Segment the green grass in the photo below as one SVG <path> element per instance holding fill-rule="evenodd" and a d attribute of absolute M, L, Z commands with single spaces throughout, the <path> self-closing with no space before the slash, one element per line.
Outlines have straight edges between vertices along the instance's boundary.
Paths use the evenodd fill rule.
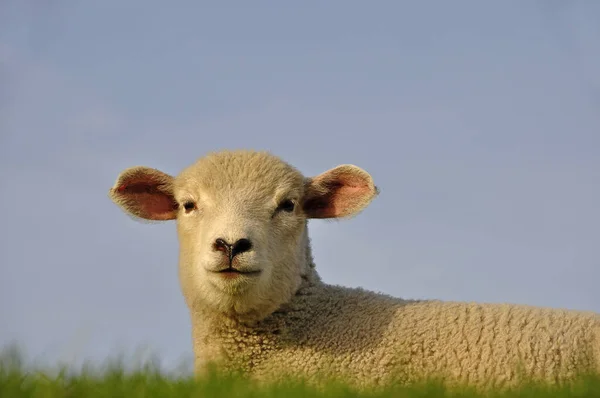
<path fill-rule="evenodd" d="M 133 370 L 125 370 L 120 361 L 101 367 L 85 366 L 76 372 L 65 368 L 57 368 L 45 371 L 29 368 L 13 355 L 0 360 L 0 398 L 13 398 L 28 397 L 43 398 L 66 397 L 125 397 L 129 398 L 144 397 L 198 397 L 207 398 L 214 397 L 259 398 L 279 397 L 283 398 L 314 397 L 340 398 L 345 397 L 403 397 L 407 398 L 450 397 L 550 397 L 554 398 L 569 397 L 600 397 L 600 377 L 582 379 L 570 385 L 559 388 L 540 385 L 523 386 L 513 391 L 495 392 L 485 395 L 480 395 L 464 389 L 445 389 L 438 384 L 432 383 L 418 386 L 398 387 L 384 391 L 365 393 L 358 393 L 340 384 L 333 384 L 321 391 L 309 387 L 299 382 L 265 386 L 260 386 L 242 378 L 217 376 L 213 375 L 203 380 L 194 380 L 189 375 L 161 373 L 156 365 L 146 363 Z"/>

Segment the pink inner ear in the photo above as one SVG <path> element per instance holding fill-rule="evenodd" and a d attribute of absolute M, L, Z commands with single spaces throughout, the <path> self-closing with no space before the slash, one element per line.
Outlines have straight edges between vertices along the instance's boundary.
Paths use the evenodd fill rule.
<path fill-rule="evenodd" d="M 309 198 L 305 204 L 305 208 L 312 218 L 334 218 L 346 215 L 362 205 L 368 197 L 372 195 L 373 189 L 365 179 L 361 176 L 348 173 L 341 173 L 333 178 L 320 182 L 315 180 L 315 183 L 322 186 L 326 189 L 326 193 Z"/>
<path fill-rule="evenodd" d="M 134 214 L 143 218 L 154 220 L 166 220 L 175 218 L 174 210 L 176 210 L 177 205 L 173 197 L 168 191 L 163 183 L 147 175 L 143 175 L 142 178 L 131 178 L 130 181 L 121 184 L 117 189 L 118 195 L 128 209 Z"/>
<path fill-rule="evenodd" d="M 357 204 L 361 202 L 365 196 L 370 192 L 369 188 L 364 186 L 341 186 L 336 192 L 333 196 L 331 205 L 334 213 L 338 216 L 340 215 L 349 209 L 354 208 Z"/>
<path fill-rule="evenodd" d="M 363 202 L 365 197 L 369 194 L 370 190 L 368 186 L 362 185 L 363 186 L 341 185 L 330 195 L 330 212 L 332 217 L 340 217 Z"/>

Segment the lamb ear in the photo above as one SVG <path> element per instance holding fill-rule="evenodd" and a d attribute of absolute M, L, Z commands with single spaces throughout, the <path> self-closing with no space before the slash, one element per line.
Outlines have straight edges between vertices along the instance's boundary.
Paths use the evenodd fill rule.
<path fill-rule="evenodd" d="M 156 169 L 141 166 L 137 166 L 126 169 L 119 175 L 115 184 L 109 191 L 109 197 L 128 214 L 141 218 L 149 220 L 168 220 L 175 219 L 177 215 L 177 204 L 173 195 L 173 177 Z"/>
<path fill-rule="evenodd" d="M 354 165 L 340 165 L 315 177 L 308 179 L 305 196 L 303 200 L 303 209 L 308 218 L 336 218 L 352 216 L 357 214 L 365 208 L 378 194 L 379 190 L 374 184 L 371 175 L 364 170 Z"/>

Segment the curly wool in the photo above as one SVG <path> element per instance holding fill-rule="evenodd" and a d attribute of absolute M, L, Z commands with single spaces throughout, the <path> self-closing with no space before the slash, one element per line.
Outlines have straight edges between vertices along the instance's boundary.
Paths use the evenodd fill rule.
<path fill-rule="evenodd" d="M 365 388 L 415 382 L 430 377 L 482 387 L 512 386 L 526 378 L 554 383 L 568 380 L 584 372 L 600 372 L 600 315 L 592 313 L 520 305 L 404 300 L 360 289 L 328 285 L 321 282 L 316 273 L 311 278 L 307 278 L 292 300 L 270 316 L 252 325 L 246 325 L 211 314 L 199 314 L 195 321 L 210 329 L 210 339 L 196 339 L 196 352 L 213 351 L 218 347 L 220 358 L 217 362 L 221 369 L 238 370 L 257 380 L 278 381 L 291 377 L 300 377 L 310 381 L 340 379 L 356 387 Z"/>

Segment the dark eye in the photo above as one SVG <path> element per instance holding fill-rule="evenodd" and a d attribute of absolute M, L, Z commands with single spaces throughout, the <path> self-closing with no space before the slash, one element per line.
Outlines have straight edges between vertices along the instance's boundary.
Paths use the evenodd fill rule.
<path fill-rule="evenodd" d="M 191 201 L 186 201 L 183 205 L 184 208 L 186 213 L 188 213 L 196 209 L 196 205 L 195 202 Z"/>
<path fill-rule="evenodd" d="M 293 212 L 293 211 L 295 207 L 295 203 L 291 200 L 283 200 L 279 205 L 277 209 L 279 211 L 289 212 Z"/>

